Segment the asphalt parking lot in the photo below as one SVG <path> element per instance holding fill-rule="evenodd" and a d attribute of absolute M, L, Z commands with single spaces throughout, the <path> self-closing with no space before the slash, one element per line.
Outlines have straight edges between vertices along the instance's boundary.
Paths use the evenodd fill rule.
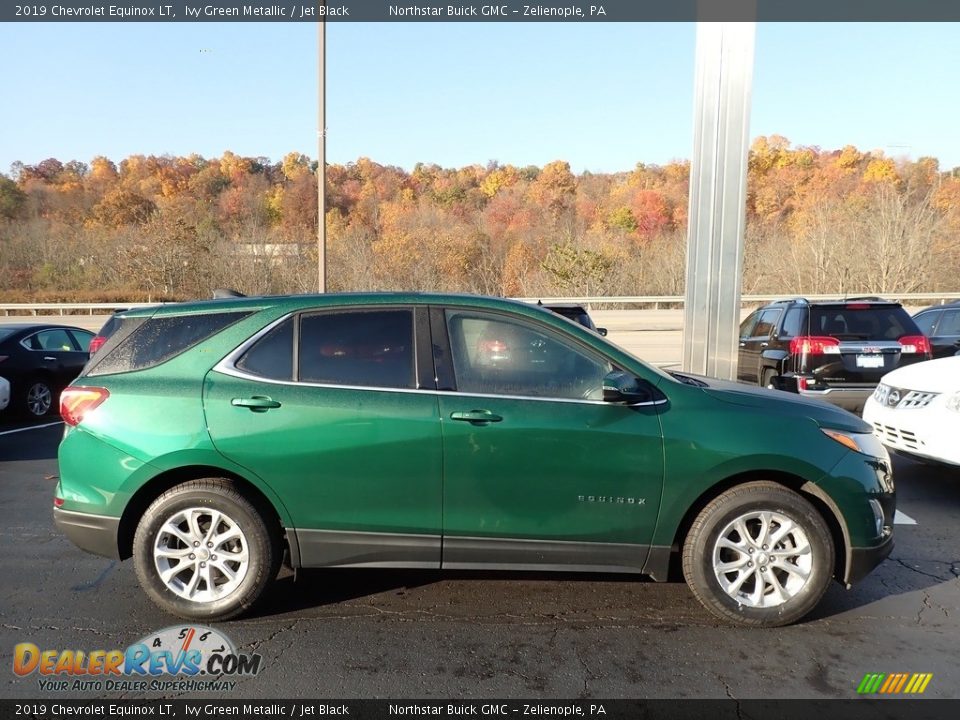
<path fill-rule="evenodd" d="M 896 526 L 897 545 L 891 558 L 851 592 L 834 584 L 817 610 L 803 624 L 773 631 L 731 629 L 715 623 L 682 583 L 659 584 L 623 576 L 490 574 L 413 571 L 311 571 L 282 577 L 254 617 L 215 625 L 242 650 L 264 655 L 263 669 L 257 677 L 239 679 L 232 693 L 207 693 L 201 697 L 463 698 L 851 698 L 866 672 L 934 673 L 926 697 L 957 697 L 960 678 L 955 642 L 960 635 L 960 551 L 956 540 L 960 503 L 960 473 L 896 459 L 896 474 L 902 522 Z M 179 623 L 155 608 L 139 590 L 132 565 L 86 555 L 57 534 L 51 519 L 51 500 L 57 469 L 55 457 L 62 424 L 24 429 L 0 420 L 0 649 L 0 698 L 34 698 L 58 696 L 39 689 L 36 675 L 21 679 L 10 670 L 14 644 L 29 641 L 44 649 L 123 649 L 148 633 Z M 110 697 L 143 695 L 101 692 Z"/>

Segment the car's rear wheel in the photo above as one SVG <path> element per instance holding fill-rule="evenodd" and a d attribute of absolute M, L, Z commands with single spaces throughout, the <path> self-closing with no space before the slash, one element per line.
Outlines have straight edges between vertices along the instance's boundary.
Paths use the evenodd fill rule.
<path fill-rule="evenodd" d="M 714 615 L 733 624 L 758 627 L 775 627 L 797 622 L 819 603 L 832 578 L 834 566 L 834 545 L 829 529 L 817 509 L 800 495 L 776 483 L 763 481 L 743 484 L 726 491 L 704 507 L 691 526 L 683 547 L 683 567 L 685 579 L 696 597 Z"/>
<path fill-rule="evenodd" d="M 54 403 L 54 390 L 48 381 L 41 377 L 34 377 L 28 379 L 24 385 L 21 394 L 20 408 L 27 417 L 34 418 L 41 418 L 49 415 Z"/>
<path fill-rule="evenodd" d="M 202 479 L 181 484 L 165 492 L 150 505 L 140 520 L 134 537 L 133 552 L 138 579 L 149 597 L 164 610 L 181 617 L 200 620 L 222 620 L 237 616 L 252 607 L 278 572 L 281 559 L 279 528 L 268 525 L 265 514 L 240 493 L 232 482 L 224 479 Z"/>

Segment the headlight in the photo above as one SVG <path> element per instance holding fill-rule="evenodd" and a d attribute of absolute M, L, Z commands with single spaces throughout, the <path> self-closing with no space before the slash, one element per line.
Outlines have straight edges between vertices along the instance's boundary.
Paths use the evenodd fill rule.
<path fill-rule="evenodd" d="M 872 457 L 889 460 L 889 455 L 886 449 L 879 440 L 872 433 L 853 433 L 825 428 L 821 428 L 822 432 L 835 441 L 854 451 Z"/>
<path fill-rule="evenodd" d="M 960 412 L 960 392 L 955 392 L 948 396 L 946 402 L 946 408 L 956 412 Z"/>

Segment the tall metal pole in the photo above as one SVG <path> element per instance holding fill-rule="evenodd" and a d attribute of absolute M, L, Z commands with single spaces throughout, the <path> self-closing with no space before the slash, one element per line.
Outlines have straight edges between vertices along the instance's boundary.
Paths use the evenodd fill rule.
<path fill-rule="evenodd" d="M 735 380 L 737 369 L 739 315 L 744 242 L 750 106 L 755 44 L 755 23 L 699 22 L 697 26 L 694 125 L 694 147 L 691 165 L 686 287 L 683 341 L 683 369 L 694 373 Z"/>
<path fill-rule="evenodd" d="M 318 194 L 318 223 L 317 236 L 318 258 L 318 293 L 326 293 L 327 270 L 326 263 L 326 235 L 325 220 L 326 208 L 325 195 L 326 173 L 326 151 L 325 74 L 325 22 L 321 20 L 318 24 L 318 163 L 317 172 Z"/>

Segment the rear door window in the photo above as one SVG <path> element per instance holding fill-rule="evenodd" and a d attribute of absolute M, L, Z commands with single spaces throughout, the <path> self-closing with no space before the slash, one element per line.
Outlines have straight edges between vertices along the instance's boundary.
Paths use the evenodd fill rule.
<path fill-rule="evenodd" d="M 778 309 L 770 309 L 762 312 L 752 334 L 753 337 L 766 338 L 770 336 L 778 320 L 782 310 Z"/>
<path fill-rule="evenodd" d="M 380 309 L 351 312 L 326 312 L 301 316 L 300 324 L 298 358 L 299 382 L 375 388 L 415 388 L 414 334 L 413 313 L 411 309 Z"/>

